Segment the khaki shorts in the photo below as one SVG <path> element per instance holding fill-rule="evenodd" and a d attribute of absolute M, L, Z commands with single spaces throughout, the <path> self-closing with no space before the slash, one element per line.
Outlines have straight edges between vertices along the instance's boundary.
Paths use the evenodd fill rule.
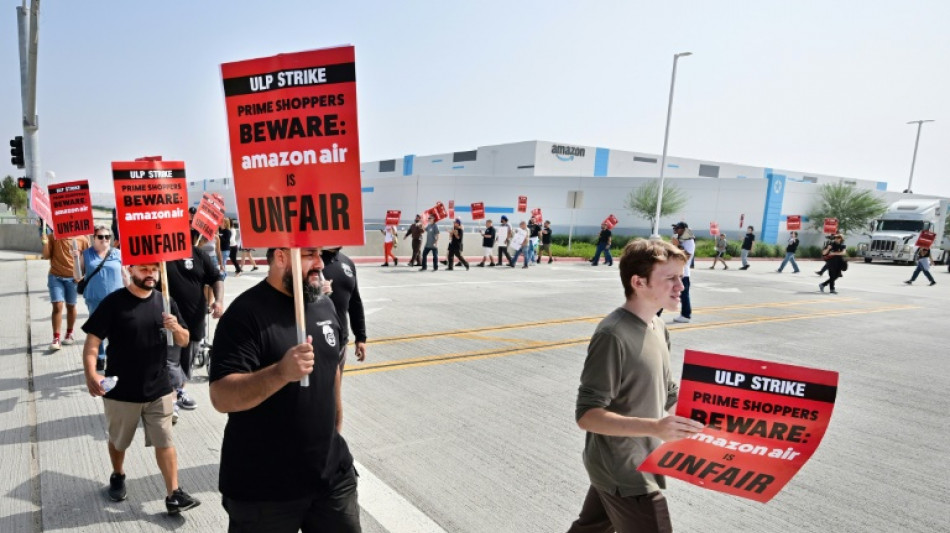
<path fill-rule="evenodd" d="M 120 401 L 104 398 L 104 410 L 108 428 L 109 441 L 117 451 L 125 451 L 131 444 L 140 419 L 144 427 L 146 447 L 153 446 L 157 448 L 167 448 L 173 446 L 172 428 L 172 417 L 176 396 L 174 391 L 151 402 L 140 403 Z"/>
<path fill-rule="evenodd" d="M 550 243 L 548 244 L 541 244 L 539 250 L 541 252 L 550 251 Z"/>

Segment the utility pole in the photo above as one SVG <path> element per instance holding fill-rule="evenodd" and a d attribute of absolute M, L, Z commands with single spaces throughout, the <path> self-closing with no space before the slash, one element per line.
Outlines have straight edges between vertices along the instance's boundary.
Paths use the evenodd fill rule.
<path fill-rule="evenodd" d="M 912 194 L 912 184 L 919 142 L 922 124 L 928 122 L 934 122 L 934 120 L 919 120 L 907 122 L 907 124 L 917 124 L 918 126 L 912 160 L 909 179 L 907 188 L 904 193 Z"/>
<path fill-rule="evenodd" d="M 40 174 L 40 162 L 38 146 L 38 117 L 36 113 L 36 88 L 37 68 L 38 22 L 40 0 L 31 0 L 31 4 L 28 8 L 25 0 L 17 9 L 21 87 L 23 141 L 26 177 L 38 182 Z"/>

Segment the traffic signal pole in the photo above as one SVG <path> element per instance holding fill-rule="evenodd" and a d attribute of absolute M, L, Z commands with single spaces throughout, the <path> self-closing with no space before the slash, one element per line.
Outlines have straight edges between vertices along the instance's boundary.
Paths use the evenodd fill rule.
<path fill-rule="evenodd" d="M 40 0 L 32 0 L 29 8 L 24 0 L 21 7 L 17 7 L 21 85 L 23 144 L 26 177 L 36 180 L 40 178 L 40 160 L 38 146 L 38 117 L 36 113 L 36 88 L 37 68 L 38 22 Z"/>

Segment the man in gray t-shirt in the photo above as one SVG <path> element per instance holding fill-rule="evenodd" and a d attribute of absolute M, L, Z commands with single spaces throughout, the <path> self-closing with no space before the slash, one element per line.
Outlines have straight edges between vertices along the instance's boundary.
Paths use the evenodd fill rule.
<path fill-rule="evenodd" d="M 427 270 L 427 258 L 430 251 L 433 256 L 433 271 L 438 270 L 438 254 L 437 245 L 440 232 L 436 223 L 434 215 L 428 215 L 428 223 L 424 230 L 425 234 L 425 244 L 422 256 L 422 262 L 421 271 Z"/>
<path fill-rule="evenodd" d="M 684 286 L 682 280 L 686 254 L 666 241 L 637 239 L 627 245 L 620 260 L 620 273 L 627 301 L 601 321 L 591 339 L 580 380 L 575 415 L 578 426 L 586 432 L 584 460 L 591 484 L 578 519 L 572 525 L 568 533 L 604 531 L 666 532 L 673 530 L 666 501 L 660 490 L 665 488 L 665 477 L 637 471 L 637 467 L 661 442 L 682 439 L 702 430 L 703 425 L 688 418 L 666 414 L 674 412 L 678 391 L 670 369 L 669 336 L 664 323 L 656 314 L 661 308 L 676 309 Z"/>

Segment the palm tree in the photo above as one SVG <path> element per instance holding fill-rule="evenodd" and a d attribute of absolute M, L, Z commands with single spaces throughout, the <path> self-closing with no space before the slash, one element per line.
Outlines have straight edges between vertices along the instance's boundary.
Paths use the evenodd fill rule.
<path fill-rule="evenodd" d="M 868 189 L 857 189 L 850 185 L 841 183 L 821 185 L 820 198 L 807 214 L 812 227 L 821 232 L 823 228 L 823 222 L 825 218 L 838 218 L 838 233 L 845 234 L 866 228 L 869 222 L 881 216 L 887 210 L 887 203 Z"/>
<path fill-rule="evenodd" d="M 655 225 L 658 190 L 657 180 L 649 180 L 648 182 L 629 193 L 624 205 L 633 215 L 648 219 L 652 229 Z M 663 198 L 660 216 L 666 216 L 681 211 L 687 201 L 686 192 L 665 182 L 663 190 Z"/>

